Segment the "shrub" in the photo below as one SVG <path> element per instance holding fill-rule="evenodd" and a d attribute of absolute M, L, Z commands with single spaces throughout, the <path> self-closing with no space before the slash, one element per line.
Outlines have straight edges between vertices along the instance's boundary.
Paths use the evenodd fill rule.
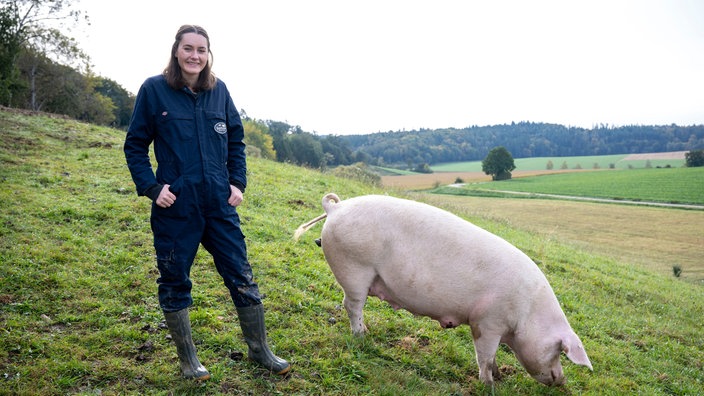
<path fill-rule="evenodd" d="M 425 163 L 421 164 L 419 164 L 412 170 L 415 172 L 420 173 L 424 173 L 429 174 L 433 173 L 433 172 L 430 167 L 429 164 Z"/>
<path fill-rule="evenodd" d="M 357 163 L 347 166 L 338 166 L 331 171 L 332 174 L 339 177 L 355 180 L 374 186 L 381 186 L 381 176 L 380 176 L 372 171 L 363 163 Z"/>
<path fill-rule="evenodd" d="M 685 162 L 687 167 L 699 167 L 704 166 L 704 148 L 699 150 L 693 150 L 685 153 Z"/>

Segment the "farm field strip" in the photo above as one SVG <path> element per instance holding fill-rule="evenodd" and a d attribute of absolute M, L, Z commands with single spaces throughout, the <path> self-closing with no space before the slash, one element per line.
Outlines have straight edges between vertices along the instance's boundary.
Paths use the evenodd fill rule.
<path fill-rule="evenodd" d="M 704 205 L 655 202 L 617 199 L 586 197 L 562 195 L 553 194 L 535 193 L 512 191 L 481 189 L 476 189 L 476 191 L 482 191 L 490 193 L 499 193 L 509 195 L 554 199 L 558 199 L 578 201 L 583 201 L 605 203 L 614 203 L 645 206 L 650 206 L 672 208 L 683 209 L 704 210 Z"/>
<path fill-rule="evenodd" d="M 447 188 L 442 191 L 451 194 L 462 194 L 471 195 L 473 190 L 511 191 L 515 192 L 549 194 L 622 200 L 661 202 L 670 203 L 704 204 L 704 168 L 672 168 L 668 169 L 650 169 L 601 171 L 546 175 L 539 177 L 527 177 L 498 182 L 473 183 L 466 185 L 454 192 Z"/>
<path fill-rule="evenodd" d="M 672 276 L 674 265 L 683 268 L 682 278 L 704 286 L 704 263 L 700 260 L 704 249 L 704 230 L 700 227 L 704 220 L 704 212 L 698 211 L 619 205 L 607 205 L 596 203 L 537 199 L 519 199 L 440 195 L 424 193 L 415 193 L 413 198 L 472 217 L 501 222 L 509 226 L 548 236 L 553 239 L 568 243 L 596 254 L 607 255 L 619 261 L 644 267 L 665 276 Z"/>
<path fill-rule="evenodd" d="M 528 171 L 547 170 L 548 162 L 552 163 L 553 170 L 570 169 L 605 169 L 614 168 L 618 169 L 643 168 L 649 165 L 653 167 L 684 167 L 685 160 L 684 151 L 679 152 L 654 153 L 638 154 L 625 154 L 593 156 L 549 157 L 515 158 L 516 169 L 522 171 Z M 469 161 L 438 164 L 430 167 L 435 172 L 482 172 L 481 161 Z"/>

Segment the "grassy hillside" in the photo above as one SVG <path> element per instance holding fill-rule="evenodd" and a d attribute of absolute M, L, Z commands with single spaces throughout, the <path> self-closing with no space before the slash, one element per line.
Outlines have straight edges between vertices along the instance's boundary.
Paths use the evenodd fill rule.
<path fill-rule="evenodd" d="M 451 395 L 492 394 L 479 381 L 469 327 L 443 331 L 436 322 L 393 309 L 376 299 L 369 299 L 366 312 L 370 334 L 362 340 L 352 336 L 341 304 L 342 294 L 313 239 L 319 235 L 319 225 L 296 242 L 290 238 L 297 225 L 321 213 L 320 197 L 331 190 L 344 197 L 381 192 L 365 185 L 308 170 L 257 159 L 250 159 L 250 184 L 240 211 L 254 271 L 265 298 L 271 345 L 277 354 L 292 361 L 293 372 L 285 378 L 273 377 L 233 352 L 246 351 L 229 297 L 207 254 L 200 252 L 193 270 L 194 289 L 193 326 L 200 358 L 214 377 L 203 385 L 179 379 L 175 348 L 167 340 L 156 298 L 156 273 L 148 221 L 149 201 L 135 196 L 121 150 L 123 132 L 44 116 L 26 116 L 0 110 L 0 371 L 0 394 L 150 394 Z M 494 394 L 600 395 L 611 394 L 695 395 L 704 393 L 704 342 L 701 336 L 702 288 L 581 251 L 547 237 L 520 231 L 505 223 L 470 217 L 475 223 L 509 240 L 534 258 L 549 279 L 572 326 L 581 337 L 595 368 L 594 373 L 563 360 L 569 384 L 561 388 L 547 388 L 532 380 L 504 347 L 496 357 L 505 379 L 497 384 Z M 459 208 L 447 207 L 465 217 Z"/>

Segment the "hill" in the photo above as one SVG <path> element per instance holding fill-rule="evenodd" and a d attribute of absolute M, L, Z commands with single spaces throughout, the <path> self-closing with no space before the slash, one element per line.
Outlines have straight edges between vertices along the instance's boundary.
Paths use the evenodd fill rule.
<path fill-rule="evenodd" d="M 423 163 L 434 165 L 451 162 L 481 161 L 495 146 L 505 146 L 514 158 L 592 156 L 617 155 L 658 152 L 685 151 L 704 148 L 704 125 L 684 126 L 671 125 L 663 126 L 623 126 L 619 127 L 599 126 L 589 129 L 544 123 L 521 122 L 511 124 L 430 130 L 426 129 L 403 132 L 390 132 L 340 137 L 358 157 L 366 156 L 376 165 L 395 165 L 412 168 Z M 581 165 L 588 167 L 591 163 Z"/>
<path fill-rule="evenodd" d="M 200 251 L 193 270 L 194 288 L 193 327 L 201 358 L 214 377 L 203 385 L 179 379 L 175 350 L 160 325 L 163 319 L 156 300 L 156 273 L 148 221 L 149 201 L 135 196 L 121 149 L 124 132 L 49 116 L 0 111 L 0 320 L 2 339 L 0 346 L 0 394 L 298 394 L 303 395 L 492 394 L 480 383 L 468 326 L 443 331 L 436 322 L 394 309 L 374 298 L 368 301 L 366 311 L 370 333 L 364 340 L 352 337 L 342 305 L 342 293 L 313 240 L 318 235 L 314 228 L 297 244 L 290 237 L 297 226 L 322 212 L 319 201 L 323 194 L 332 190 L 344 198 L 369 193 L 394 193 L 307 169 L 255 158 L 250 159 L 250 181 L 240 213 L 254 271 L 265 298 L 272 349 L 294 365 L 288 378 L 272 377 L 235 353 L 244 350 L 234 309 L 208 255 Z M 547 388 L 532 380 L 504 347 L 496 358 L 505 378 L 497 384 L 494 394 L 612 394 L 694 395 L 704 393 L 704 342 L 701 337 L 702 288 L 575 249 L 543 235 L 533 234 L 455 210 L 458 214 L 507 239 L 534 258 L 551 283 L 572 326 L 581 337 L 595 368 L 593 373 L 564 361 L 568 383 L 564 388 Z"/>

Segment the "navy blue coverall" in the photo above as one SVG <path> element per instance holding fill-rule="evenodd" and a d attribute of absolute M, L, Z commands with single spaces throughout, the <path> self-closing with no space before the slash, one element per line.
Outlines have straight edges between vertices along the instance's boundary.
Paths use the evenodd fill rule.
<path fill-rule="evenodd" d="M 243 124 L 226 86 L 220 79 L 213 90 L 194 93 L 185 87 L 180 90 L 171 89 L 163 76 L 159 75 L 146 80 L 139 90 L 124 146 L 126 160 L 138 194 L 148 196 L 155 202 L 163 185 L 170 184 L 169 190 L 177 197 L 172 207 L 164 208 L 152 204 L 151 221 L 158 268 L 161 276 L 157 279 L 160 306 L 164 312 L 174 312 L 192 306 L 190 270 L 200 244 L 212 255 L 214 263 L 232 297 L 235 306 L 243 307 L 261 304 L 261 298 L 248 261 L 245 241 L 235 207 L 228 204 L 232 184 L 244 192 L 246 185 L 246 163 Z M 156 175 L 152 169 L 149 156 L 149 146 L 153 143 L 157 165 Z"/>

